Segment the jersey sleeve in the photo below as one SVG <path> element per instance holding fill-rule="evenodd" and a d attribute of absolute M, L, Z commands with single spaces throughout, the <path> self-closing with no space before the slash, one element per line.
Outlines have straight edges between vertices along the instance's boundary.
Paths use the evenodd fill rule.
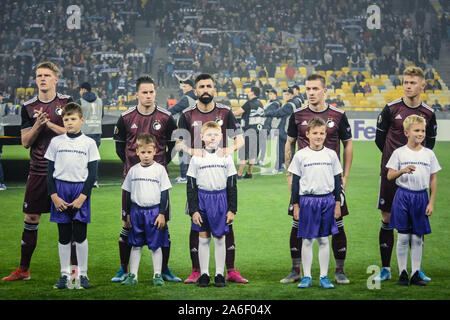
<path fill-rule="evenodd" d="M 48 147 L 44 156 L 45 159 L 49 160 L 54 162 L 56 157 L 56 148 L 54 140 L 52 139 Z"/>
<path fill-rule="evenodd" d="M 230 109 L 230 111 L 228 114 L 227 124 L 227 128 L 228 136 L 231 138 L 233 138 L 239 135 L 243 135 L 242 130 L 240 124 L 236 119 L 232 111 Z"/>
<path fill-rule="evenodd" d="M 28 129 L 26 128 L 31 128 L 34 124 L 33 120 L 30 117 L 25 106 L 22 106 L 21 109 L 21 130 Z"/>
<path fill-rule="evenodd" d="M 177 129 L 177 125 L 175 119 L 171 116 L 170 116 L 167 123 L 167 132 L 166 130 L 168 140 L 171 140 L 172 135 L 173 131 L 175 131 Z"/>
<path fill-rule="evenodd" d="M 134 171 L 133 166 L 128 172 L 126 176 L 122 185 L 122 189 L 126 191 L 131 193 L 131 177 Z"/>
<path fill-rule="evenodd" d="M 172 188 L 169 178 L 165 169 L 162 165 L 161 167 L 160 182 L 160 188 L 161 192 Z"/>
<path fill-rule="evenodd" d="M 197 177 L 197 171 L 196 156 L 193 156 L 190 161 L 187 173 L 185 174 L 188 176 L 192 177 L 196 179 Z"/>
<path fill-rule="evenodd" d="M 88 154 L 88 162 L 97 161 L 101 159 L 99 152 L 99 151 L 95 142 L 92 138 L 89 145 Z"/>
<path fill-rule="evenodd" d="M 436 115 L 434 112 L 431 118 L 427 124 L 426 129 L 426 147 L 430 149 L 433 149 L 435 144 L 437 133 L 437 124 Z"/>
<path fill-rule="evenodd" d="M 398 152 L 397 150 L 399 149 L 395 149 L 388 161 L 386 165 L 386 168 L 389 168 L 395 170 L 399 170 L 400 168 L 399 163 Z"/>
<path fill-rule="evenodd" d="M 227 177 L 233 176 L 233 175 L 237 174 L 236 168 L 233 160 L 230 154 L 226 157 L 227 163 Z"/>
<path fill-rule="evenodd" d="M 345 113 L 344 113 L 339 123 L 338 128 L 338 132 L 339 138 L 342 142 L 343 141 L 351 140 L 352 138 L 351 126 L 350 125 L 347 117 Z"/>
<path fill-rule="evenodd" d="M 125 124 L 124 120 L 122 116 L 120 116 L 116 124 L 114 131 L 113 140 L 117 142 L 126 142 L 126 133 Z"/>
<path fill-rule="evenodd" d="M 330 151 L 332 159 L 332 162 L 333 176 L 335 176 L 342 173 L 343 171 L 341 164 L 339 160 L 335 151 L 331 150 Z"/>
<path fill-rule="evenodd" d="M 301 177 L 301 161 L 298 151 L 294 156 L 290 165 L 288 169 L 288 171 L 300 177 Z"/>
<path fill-rule="evenodd" d="M 289 137 L 293 138 L 297 138 L 298 134 L 298 129 L 295 122 L 295 116 L 293 113 L 289 118 L 288 128 L 287 133 Z"/>
<path fill-rule="evenodd" d="M 184 112 L 183 111 L 180 115 L 178 122 L 178 128 L 183 129 L 189 130 Z"/>
<path fill-rule="evenodd" d="M 389 131 L 390 121 L 390 117 L 389 106 L 386 105 L 384 109 L 382 110 L 377 119 L 377 123 L 376 127 L 377 131 L 381 131 L 387 133 L 388 129 Z"/>
<path fill-rule="evenodd" d="M 430 173 L 433 174 L 441 170 L 442 169 L 440 165 L 434 152 L 432 150 L 431 153 L 431 160 Z"/>

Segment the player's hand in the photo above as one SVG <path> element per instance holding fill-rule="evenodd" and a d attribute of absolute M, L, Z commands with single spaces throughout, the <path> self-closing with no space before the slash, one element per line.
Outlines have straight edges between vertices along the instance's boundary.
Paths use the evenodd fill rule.
<path fill-rule="evenodd" d="M 233 212 L 229 211 L 228 211 L 226 215 L 226 223 L 228 224 L 233 222 L 235 217 L 235 214 Z"/>
<path fill-rule="evenodd" d="M 345 190 L 347 182 L 348 177 L 344 176 L 343 175 L 341 179 L 341 183 L 342 189 L 343 189 Z"/>
<path fill-rule="evenodd" d="M 43 112 L 42 107 L 38 110 L 34 110 L 37 116 L 36 119 L 36 123 L 37 123 L 39 127 L 41 127 L 47 124 L 48 120 L 49 121 L 47 113 Z"/>
<path fill-rule="evenodd" d="M 205 155 L 205 150 L 201 149 L 191 149 L 192 151 L 192 156 L 204 157 Z"/>
<path fill-rule="evenodd" d="M 200 214 L 198 213 L 200 212 L 195 212 L 192 216 L 192 220 L 194 224 L 200 227 L 203 222 L 203 221 Z"/>
<path fill-rule="evenodd" d="M 298 204 L 294 204 L 293 207 L 293 218 L 298 221 L 299 219 L 299 217 L 300 209 Z"/>
<path fill-rule="evenodd" d="M 341 217 L 341 206 L 340 201 L 337 201 L 335 207 L 334 214 L 334 218 L 337 219 Z"/>
<path fill-rule="evenodd" d="M 83 194 L 80 194 L 77 199 L 75 199 L 72 203 L 68 204 L 69 207 L 73 207 L 72 208 L 74 211 L 78 211 L 80 209 L 87 198 L 87 196 Z"/>
<path fill-rule="evenodd" d="M 164 228 L 166 223 L 165 220 L 165 216 L 163 214 L 159 214 L 155 221 L 154 225 L 155 225 L 157 229 L 162 229 Z"/>
<path fill-rule="evenodd" d="M 413 165 L 408 165 L 407 167 L 401 170 L 403 173 L 412 174 L 416 169 L 417 168 Z"/>
<path fill-rule="evenodd" d="M 125 222 L 125 228 L 129 229 L 132 228 L 131 219 L 130 221 L 130 216 L 128 213 L 126 217 L 127 220 Z"/>
<path fill-rule="evenodd" d="M 426 216 L 431 216 L 434 210 L 434 206 L 433 205 L 429 203 L 426 208 Z"/>
<path fill-rule="evenodd" d="M 51 200 L 52 200 L 55 207 L 57 211 L 61 212 L 66 211 L 69 205 L 67 202 L 62 199 L 55 193 L 51 195 Z"/>

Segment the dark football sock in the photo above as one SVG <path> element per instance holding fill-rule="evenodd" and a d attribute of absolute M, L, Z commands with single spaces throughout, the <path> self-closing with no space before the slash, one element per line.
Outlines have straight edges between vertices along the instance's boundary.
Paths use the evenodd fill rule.
<path fill-rule="evenodd" d="M 334 256 L 336 263 L 336 272 L 340 271 L 344 272 L 344 263 L 346 258 L 347 244 L 347 240 L 345 231 L 342 222 L 342 220 L 339 221 L 338 222 L 337 220 L 339 233 L 336 234 L 332 236 L 332 247 Z"/>
<path fill-rule="evenodd" d="M 301 264 L 301 256 L 302 238 L 297 238 L 298 232 L 298 221 L 294 220 L 293 221 L 293 225 L 291 229 L 290 238 L 290 250 L 292 262 L 292 268 L 295 270 L 299 273 L 300 272 Z"/>
<path fill-rule="evenodd" d="M 170 239 L 169 242 L 169 246 L 167 247 L 161 247 L 162 253 L 162 267 L 161 271 L 164 272 L 167 270 L 168 266 L 169 259 L 170 255 Z"/>
<path fill-rule="evenodd" d="M 132 246 L 128 244 L 128 233 L 131 230 L 123 227 L 120 234 L 119 241 L 119 247 L 120 263 L 122 267 L 122 269 L 126 272 L 128 271 L 128 267 L 130 256 Z"/>
<path fill-rule="evenodd" d="M 229 226 L 229 233 L 225 236 L 226 248 L 226 260 L 225 262 L 228 273 L 232 271 L 236 268 L 234 267 L 235 261 L 235 247 L 234 234 L 233 229 L 231 223 Z"/>
<path fill-rule="evenodd" d="M 190 255 L 192 263 L 192 267 L 194 271 L 200 272 L 200 265 L 198 253 L 199 241 L 199 232 L 197 231 L 191 230 L 190 233 L 190 239 L 189 243 L 190 249 Z"/>
<path fill-rule="evenodd" d="M 20 268 L 24 270 L 28 270 L 29 269 L 32 256 L 37 244 L 38 224 L 34 224 L 25 222 L 24 225 L 24 230 L 22 236 L 21 255 L 20 264 Z"/>
<path fill-rule="evenodd" d="M 382 224 L 379 235 L 379 239 L 380 251 L 382 263 L 382 267 L 390 267 L 391 256 L 392 254 L 394 242 L 394 233 L 393 229 L 389 227 L 389 223 L 386 223 L 382 222 Z"/>

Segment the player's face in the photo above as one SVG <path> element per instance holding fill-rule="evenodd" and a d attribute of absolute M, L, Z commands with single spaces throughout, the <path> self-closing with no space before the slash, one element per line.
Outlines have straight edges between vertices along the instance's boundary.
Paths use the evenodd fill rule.
<path fill-rule="evenodd" d="M 222 138 L 221 131 L 213 128 L 212 128 L 205 130 L 205 131 L 202 135 L 202 139 L 205 143 L 205 147 L 209 149 L 216 149 L 218 146 Z"/>
<path fill-rule="evenodd" d="M 326 136 L 326 127 L 324 126 L 317 126 L 312 128 L 308 131 L 306 131 L 306 135 L 309 140 L 311 149 L 316 150 L 320 150 L 323 146 Z"/>
<path fill-rule="evenodd" d="M 58 78 L 52 70 L 45 68 L 40 68 L 36 70 L 36 83 L 38 87 L 39 91 L 44 92 L 52 91 L 56 90 L 56 85 L 58 81 Z"/>
<path fill-rule="evenodd" d="M 80 117 L 78 113 L 71 113 L 73 114 L 68 114 L 64 115 L 63 119 L 63 123 L 65 128 L 67 131 L 67 133 L 76 134 L 80 132 L 81 131 L 81 127 L 84 121 L 84 117 Z"/>
<path fill-rule="evenodd" d="M 412 124 L 409 129 L 410 130 L 405 130 L 405 136 L 408 138 L 408 142 L 412 141 L 411 142 L 416 145 L 421 144 L 425 138 L 425 124 L 417 123 L 416 124 Z"/>
<path fill-rule="evenodd" d="M 272 92 L 270 92 L 269 95 L 269 99 L 272 100 L 276 100 L 277 96 Z"/>
<path fill-rule="evenodd" d="M 153 159 L 156 152 L 156 148 L 152 145 L 147 144 L 140 147 L 137 147 L 136 152 L 139 157 L 141 164 L 145 166 L 149 165 L 153 163 Z"/>
<path fill-rule="evenodd" d="M 203 79 L 205 80 L 201 80 L 196 84 L 196 88 L 195 91 L 198 98 L 205 98 L 209 97 L 212 98 L 216 95 L 216 91 L 213 80 L 211 79 Z"/>
<path fill-rule="evenodd" d="M 307 99 L 311 105 L 319 105 L 324 103 L 325 101 L 326 94 L 327 88 L 323 87 L 322 82 L 319 80 L 310 80 L 305 83 Z"/>
<path fill-rule="evenodd" d="M 403 81 L 403 87 L 405 96 L 409 98 L 414 98 L 418 96 L 420 96 L 421 93 L 425 87 L 425 83 L 423 79 L 421 78 L 422 77 L 405 75 Z"/>
<path fill-rule="evenodd" d="M 141 106 L 149 108 L 154 106 L 156 95 L 156 90 L 153 83 L 141 83 L 138 90 L 136 93 L 136 96 L 138 100 L 138 102 Z"/>
<path fill-rule="evenodd" d="M 192 88 L 189 84 L 182 84 L 181 87 L 183 94 L 185 94 L 193 89 Z"/>

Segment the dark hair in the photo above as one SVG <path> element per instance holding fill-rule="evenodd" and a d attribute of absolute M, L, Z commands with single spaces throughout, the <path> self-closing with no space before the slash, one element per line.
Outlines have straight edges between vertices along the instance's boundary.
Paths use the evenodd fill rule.
<path fill-rule="evenodd" d="M 326 86 L 326 80 L 322 75 L 318 74 L 312 74 L 307 77 L 306 81 L 309 81 L 320 80 L 322 83 L 323 88 L 327 87 Z"/>
<path fill-rule="evenodd" d="M 259 87 L 251 87 L 251 92 L 253 92 L 256 97 L 259 97 L 260 95 L 260 91 L 261 91 Z"/>
<path fill-rule="evenodd" d="M 66 115 L 75 114 L 73 113 L 78 113 L 79 117 L 81 118 L 83 117 L 83 113 L 82 109 L 80 105 L 74 102 L 69 102 L 64 106 L 62 110 L 61 115 L 63 117 Z"/>
<path fill-rule="evenodd" d="M 313 118 L 308 122 L 308 125 L 306 129 L 307 132 L 310 132 L 311 129 L 315 127 L 319 127 L 326 126 L 326 125 L 325 121 L 321 118 L 317 117 Z"/>
<path fill-rule="evenodd" d="M 198 82 L 202 80 L 206 80 L 211 79 L 215 85 L 215 81 L 213 77 L 209 74 L 204 73 L 199 75 L 195 78 L 195 86 L 196 86 Z"/>
<path fill-rule="evenodd" d="M 151 145 L 156 148 L 156 141 L 155 137 L 151 134 L 143 133 L 138 136 L 136 142 L 136 148 L 139 148 L 145 145 Z"/>
<path fill-rule="evenodd" d="M 138 91 L 141 84 L 143 83 L 147 83 L 155 85 L 155 83 L 153 79 L 149 76 L 142 76 L 136 80 L 136 91 Z"/>

